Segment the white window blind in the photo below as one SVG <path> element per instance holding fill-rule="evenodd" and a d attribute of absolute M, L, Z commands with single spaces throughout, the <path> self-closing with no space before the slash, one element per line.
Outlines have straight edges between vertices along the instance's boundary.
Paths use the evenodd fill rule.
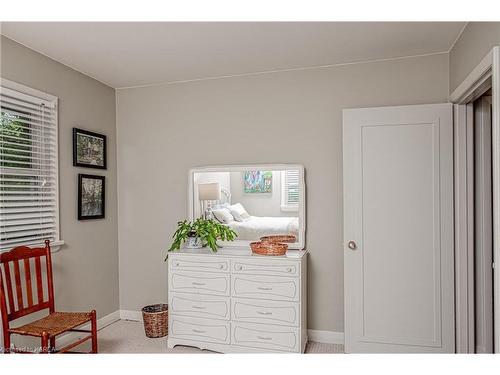
<path fill-rule="evenodd" d="M 282 190 L 281 209 L 285 211 L 298 211 L 299 203 L 299 170 L 297 169 L 295 170 L 286 170 L 282 172 Z"/>
<path fill-rule="evenodd" d="M 1 121 L 0 126 L 0 251 L 7 250 L 20 245 L 41 245 L 46 238 L 56 245 L 60 244 L 59 232 L 58 197 L 57 98 L 2 79 L 0 90 Z"/>

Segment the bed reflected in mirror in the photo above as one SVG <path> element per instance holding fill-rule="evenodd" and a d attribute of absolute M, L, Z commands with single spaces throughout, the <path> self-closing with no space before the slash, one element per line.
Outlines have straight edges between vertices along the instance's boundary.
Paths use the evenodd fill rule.
<path fill-rule="evenodd" d="M 233 229 L 237 235 L 237 240 L 231 243 L 231 246 L 247 246 L 251 242 L 259 240 L 263 237 L 276 235 L 289 236 L 289 248 L 303 249 L 305 240 L 305 195 L 304 168 L 299 165 L 281 165 L 262 165 L 228 166 L 198 168 L 191 170 L 189 182 L 189 216 L 191 220 L 201 217 L 212 219 Z"/>

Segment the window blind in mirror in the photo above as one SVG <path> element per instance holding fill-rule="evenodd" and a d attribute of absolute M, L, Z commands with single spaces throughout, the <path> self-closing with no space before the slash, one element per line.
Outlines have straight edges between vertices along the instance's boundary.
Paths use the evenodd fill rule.
<path fill-rule="evenodd" d="M 299 202 L 299 170 L 285 170 L 282 175 L 283 181 L 283 189 L 282 206 L 290 208 L 298 208 Z"/>

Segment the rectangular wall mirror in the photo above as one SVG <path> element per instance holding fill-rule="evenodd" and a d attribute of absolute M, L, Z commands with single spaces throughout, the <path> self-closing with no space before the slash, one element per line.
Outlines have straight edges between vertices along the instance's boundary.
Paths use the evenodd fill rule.
<path fill-rule="evenodd" d="M 289 244 L 290 249 L 303 249 L 305 242 L 305 185 L 304 166 L 292 164 L 275 164 L 273 165 L 252 165 L 203 167 L 190 170 L 188 195 L 189 199 L 188 218 L 192 220 L 200 217 L 211 218 L 232 228 L 239 235 L 235 241 L 226 243 L 221 242 L 221 246 L 242 247 L 248 247 L 250 242 L 257 241 L 262 237 L 272 235 L 290 235 L 295 237 L 295 242 Z"/>

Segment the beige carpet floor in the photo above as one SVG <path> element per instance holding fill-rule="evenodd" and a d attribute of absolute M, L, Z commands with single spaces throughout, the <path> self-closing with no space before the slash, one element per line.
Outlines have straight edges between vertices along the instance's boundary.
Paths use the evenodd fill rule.
<path fill-rule="evenodd" d="M 177 346 L 172 349 L 168 349 L 166 344 L 167 338 L 150 339 L 145 336 L 142 323 L 133 321 L 120 320 L 102 329 L 98 333 L 99 353 L 215 353 L 213 352 L 185 346 Z M 306 349 L 306 353 L 344 353 L 343 345 L 333 344 L 328 344 L 313 342 L 309 342 Z"/>

